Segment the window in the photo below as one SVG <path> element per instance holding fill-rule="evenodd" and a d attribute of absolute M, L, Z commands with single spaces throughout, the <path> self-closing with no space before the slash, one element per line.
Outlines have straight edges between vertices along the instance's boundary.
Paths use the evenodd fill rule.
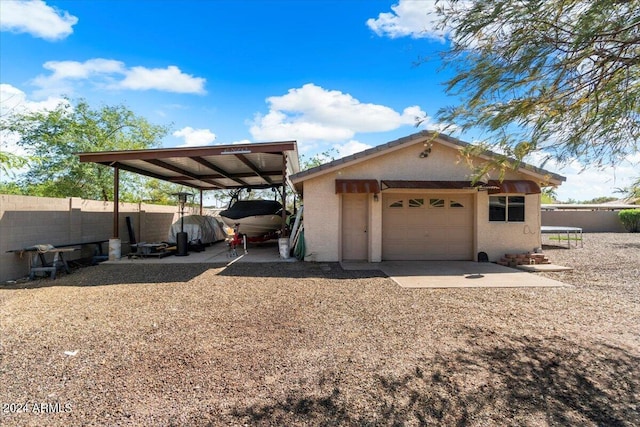
<path fill-rule="evenodd" d="M 403 200 L 398 200 L 393 202 L 388 206 L 391 208 L 402 208 L 403 206 Z"/>
<path fill-rule="evenodd" d="M 445 207 L 445 203 L 444 199 L 439 199 L 433 198 L 431 199 L 430 200 L 430 207 L 433 208 L 443 208 Z"/>
<path fill-rule="evenodd" d="M 524 222 L 525 218 L 525 196 L 489 196 L 489 221 L 516 222 Z"/>
<path fill-rule="evenodd" d="M 454 200 L 450 200 L 450 208 L 464 208 L 463 204 Z"/>
<path fill-rule="evenodd" d="M 424 204 L 424 199 L 420 198 L 421 199 L 409 199 L 409 208 L 418 208 L 423 206 Z"/>

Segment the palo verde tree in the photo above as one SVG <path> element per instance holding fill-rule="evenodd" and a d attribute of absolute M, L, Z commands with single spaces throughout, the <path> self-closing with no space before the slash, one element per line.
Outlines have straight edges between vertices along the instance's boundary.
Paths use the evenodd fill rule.
<path fill-rule="evenodd" d="M 151 124 L 145 119 L 136 115 L 123 105 L 109 106 L 94 109 L 84 100 L 80 100 L 73 106 L 68 101 L 58 105 L 55 109 L 42 112 L 29 112 L 13 115 L 3 120 L 3 130 L 19 136 L 17 144 L 23 148 L 34 161 L 29 161 L 29 170 L 18 178 L 17 183 L 23 194 L 57 197 L 78 197 L 101 200 L 113 200 L 113 169 L 90 163 L 80 163 L 77 153 L 84 152 L 150 148 L 158 146 L 161 138 L 169 131 L 166 127 Z M 123 200 L 138 200 L 142 197 L 140 188 L 144 181 L 141 177 L 123 173 L 121 177 L 121 196 Z"/>
<path fill-rule="evenodd" d="M 451 40 L 451 49 L 444 54 L 445 66 L 454 70 L 455 74 L 447 83 L 447 91 L 461 102 L 439 111 L 439 119 L 464 131 L 471 129 L 482 132 L 484 140 L 500 153 L 504 153 L 502 167 L 508 164 L 507 157 L 519 159 L 536 152 L 562 163 L 577 159 L 584 165 L 599 167 L 616 164 L 627 155 L 638 151 L 640 130 L 640 0 L 438 0 L 438 12 L 442 28 L 447 30 Z"/>

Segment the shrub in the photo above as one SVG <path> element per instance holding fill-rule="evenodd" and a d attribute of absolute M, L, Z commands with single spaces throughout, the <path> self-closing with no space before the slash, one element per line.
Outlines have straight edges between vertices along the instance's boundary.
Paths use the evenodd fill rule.
<path fill-rule="evenodd" d="M 640 232 L 640 209 L 627 209 L 625 210 L 621 210 L 618 215 L 620 219 L 626 230 L 633 233 Z"/>

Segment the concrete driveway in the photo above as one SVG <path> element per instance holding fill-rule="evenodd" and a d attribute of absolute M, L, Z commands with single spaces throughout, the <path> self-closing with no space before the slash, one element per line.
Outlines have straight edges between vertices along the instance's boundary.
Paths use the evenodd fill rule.
<path fill-rule="evenodd" d="M 352 264 L 346 263 L 341 264 L 346 269 L 361 269 L 374 268 L 379 269 L 401 286 L 407 288 L 450 288 L 483 287 L 491 288 L 502 287 L 560 287 L 571 286 L 555 280 L 547 278 L 537 274 L 523 271 L 491 263 L 481 263 L 470 261 L 385 261 L 377 264 L 356 263 Z"/>

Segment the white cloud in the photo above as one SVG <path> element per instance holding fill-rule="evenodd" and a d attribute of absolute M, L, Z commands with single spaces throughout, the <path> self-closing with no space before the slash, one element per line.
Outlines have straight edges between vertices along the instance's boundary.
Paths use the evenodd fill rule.
<path fill-rule="evenodd" d="M 38 0 L 15 0 L 11 1 L 2 1 L 1 6 L 2 12 L 0 15 L 0 30 L 18 33 L 28 33 L 35 37 L 41 38 L 52 41 L 62 39 L 73 33 L 73 26 L 78 22 L 78 18 L 69 14 L 67 11 L 61 11 L 47 5 L 44 1 Z"/>
<path fill-rule="evenodd" d="M 179 93 L 186 93 L 205 94 L 204 85 L 207 79 L 192 76 L 184 73 L 176 66 L 169 66 L 165 69 L 158 68 L 152 69 L 138 66 L 126 71 L 126 78 L 117 85 L 120 87 L 135 90 L 146 90 L 153 89 L 163 91 Z"/>
<path fill-rule="evenodd" d="M 361 152 L 370 148 L 372 148 L 372 146 L 355 140 L 351 140 L 344 144 L 336 144 L 332 147 L 337 151 L 338 155 L 337 157 L 340 158 L 348 156 L 357 153 Z"/>
<path fill-rule="evenodd" d="M 272 140 L 293 139 L 308 143 L 317 141 L 338 142 L 350 139 L 358 132 L 380 132 L 393 130 L 405 125 L 415 125 L 417 117 L 423 117 L 427 115 L 417 106 L 406 107 L 402 113 L 382 105 L 361 102 L 350 95 L 334 90 L 327 90 L 313 84 L 307 84 L 300 88 L 291 89 L 284 96 L 274 96 L 267 99 L 270 111 L 265 115 L 256 115 L 250 127 L 251 134 L 257 140 Z"/>
<path fill-rule="evenodd" d="M 191 127 L 187 126 L 173 133 L 173 136 L 184 139 L 185 143 L 180 145 L 180 147 L 188 147 L 208 145 L 212 143 L 216 139 L 216 135 L 208 129 L 195 129 Z"/>
<path fill-rule="evenodd" d="M 616 166 L 599 169 L 592 167 L 588 167 L 575 160 L 569 163 L 561 165 L 551 159 L 544 165 L 544 169 L 566 177 L 566 181 L 561 184 L 556 190 L 558 200 L 566 202 L 570 199 L 577 201 L 585 201 L 600 197 L 610 197 L 623 198 L 625 194 L 617 193 L 617 189 L 630 186 L 635 179 L 640 175 L 640 153 L 628 156 Z M 534 165 L 539 164 L 543 158 L 543 153 L 537 153 L 525 161 Z"/>
<path fill-rule="evenodd" d="M 66 99 L 53 97 L 40 101 L 36 102 L 28 100 L 26 94 L 18 88 L 8 84 L 0 84 L 0 118 L 7 119 L 13 114 L 20 114 L 32 112 L 41 112 L 55 109 L 61 104 L 69 104 Z M 17 145 L 20 135 L 4 131 L 0 131 L 0 150 L 22 156 L 27 154 L 23 148 Z M 24 172 L 24 170 L 12 171 L 18 173 Z"/>
<path fill-rule="evenodd" d="M 77 87 L 86 83 L 109 90 L 154 90 L 179 93 L 189 93 L 202 94 L 206 93 L 204 86 L 206 79 L 192 76 L 184 73 L 176 66 L 151 69 L 139 66 L 128 68 L 123 62 L 111 59 L 95 58 L 83 62 L 75 61 L 48 61 L 42 66 L 52 74 L 36 76 L 31 83 L 39 88 L 33 95 L 40 97 L 63 94 L 72 95 Z"/>
<path fill-rule="evenodd" d="M 377 18 L 371 18 L 366 21 L 367 26 L 380 36 L 387 36 L 391 38 L 396 38 L 409 36 L 413 38 L 427 38 L 444 41 L 448 31 L 438 27 L 438 16 L 436 13 L 436 1 L 412 0 L 399 0 L 399 2 L 391 6 L 391 12 L 384 12 L 379 14 Z"/>

